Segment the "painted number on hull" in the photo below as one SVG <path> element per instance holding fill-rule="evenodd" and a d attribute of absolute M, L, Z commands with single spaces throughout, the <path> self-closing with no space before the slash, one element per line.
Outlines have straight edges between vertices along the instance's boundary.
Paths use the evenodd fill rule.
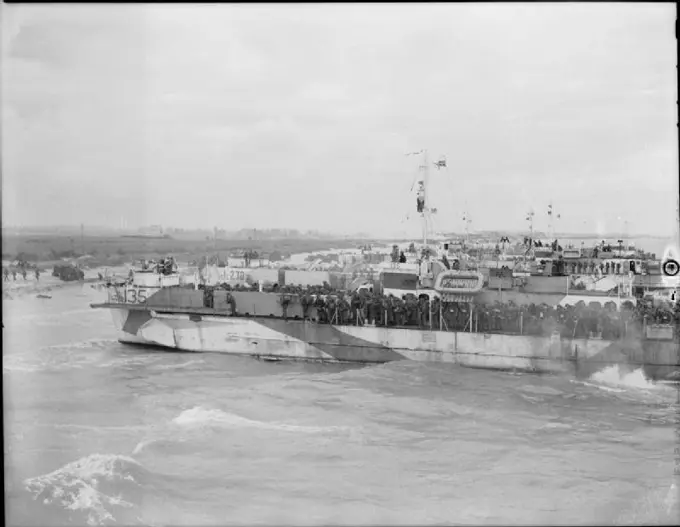
<path fill-rule="evenodd" d="M 245 272 L 243 271 L 238 271 L 233 270 L 229 271 L 229 276 L 228 280 L 240 281 L 244 281 L 245 279 Z"/>
<path fill-rule="evenodd" d="M 137 303 L 145 303 L 147 300 L 147 289 L 126 289 L 126 303 L 130 303 L 134 304 Z"/>
<path fill-rule="evenodd" d="M 109 294 L 109 301 L 113 303 L 123 303 L 125 302 L 124 297 L 124 295 L 122 295 L 118 292 L 114 290 L 112 292 L 110 289 Z"/>

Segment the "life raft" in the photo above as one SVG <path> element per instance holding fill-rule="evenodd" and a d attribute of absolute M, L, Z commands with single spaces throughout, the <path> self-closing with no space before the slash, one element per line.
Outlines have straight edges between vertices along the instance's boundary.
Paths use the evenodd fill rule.
<path fill-rule="evenodd" d="M 438 293 L 463 294 L 471 294 L 479 292 L 483 288 L 484 282 L 484 277 L 480 272 L 468 270 L 446 270 L 437 275 L 434 288 Z"/>

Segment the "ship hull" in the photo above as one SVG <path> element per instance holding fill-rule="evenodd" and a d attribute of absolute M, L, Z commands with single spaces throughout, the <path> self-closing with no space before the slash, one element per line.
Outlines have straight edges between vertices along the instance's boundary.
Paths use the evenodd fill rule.
<path fill-rule="evenodd" d="M 403 360 L 449 363 L 476 368 L 587 376 L 607 366 L 618 364 L 632 370 L 642 367 L 650 378 L 667 378 L 675 372 L 677 363 L 677 343 L 631 340 L 614 342 L 596 339 L 562 339 L 557 335 L 546 337 L 442 331 L 366 326 L 340 326 L 271 317 L 242 317 L 214 316 L 178 313 L 157 313 L 147 310 L 112 309 L 114 320 L 120 330 L 120 342 L 158 346 L 174 351 L 223 353 L 277 360 L 295 360 L 349 363 L 382 363 Z"/>

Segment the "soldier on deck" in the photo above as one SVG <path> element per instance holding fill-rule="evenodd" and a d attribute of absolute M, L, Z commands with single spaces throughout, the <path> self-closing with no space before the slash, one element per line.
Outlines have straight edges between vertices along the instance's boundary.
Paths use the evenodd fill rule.
<path fill-rule="evenodd" d="M 360 307 L 361 323 L 362 325 L 367 322 L 368 318 L 368 308 L 370 300 L 370 296 L 367 290 L 362 290 L 359 295 L 360 301 Z"/>
<path fill-rule="evenodd" d="M 3 268 L 4 281 L 9 281 L 9 277 L 10 273 L 8 268 L 4 267 Z"/>
<path fill-rule="evenodd" d="M 387 326 L 394 326 L 394 312 L 393 297 L 391 294 L 387 297 L 383 297 L 382 303 L 384 312 L 384 319 Z"/>
<path fill-rule="evenodd" d="M 326 302 L 324 296 L 320 294 L 317 294 L 315 304 L 318 320 L 319 323 L 328 323 L 327 313 L 326 308 Z"/>
<path fill-rule="evenodd" d="M 384 326 L 383 306 L 382 301 L 380 297 L 377 293 L 374 293 L 370 303 L 371 317 L 373 323 L 377 326 Z"/>
<path fill-rule="evenodd" d="M 418 325 L 418 307 L 416 297 L 410 293 L 406 295 L 405 304 L 405 309 L 406 325 Z"/>
<path fill-rule="evenodd" d="M 502 332 L 507 331 L 509 314 L 509 306 L 505 304 L 500 304 L 498 309 L 497 318 L 497 331 Z"/>
<path fill-rule="evenodd" d="M 280 296 L 280 300 L 282 309 L 282 315 L 285 321 L 286 319 L 287 321 L 288 313 L 288 306 L 290 305 L 291 301 L 291 297 L 289 293 L 285 292 Z"/>
<path fill-rule="evenodd" d="M 456 305 L 452 302 L 442 302 L 442 322 L 443 330 L 448 331 L 456 330 L 455 329 L 453 306 Z"/>
<path fill-rule="evenodd" d="M 237 312 L 235 299 L 233 295 L 229 292 L 227 292 L 226 296 L 226 300 L 227 304 L 229 304 L 232 316 L 236 316 Z"/>
<path fill-rule="evenodd" d="M 361 311 L 361 299 L 359 294 L 356 290 L 352 295 L 351 304 L 351 311 L 352 319 L 355 325 L 363 325 L 363 319 Z"/>
<path fill-rule="evenodd" d="M 332 300 L 334 303 L 334 309 L 333 313 L 334 321 L 333 323 L 337 325 L 341 325 L 341 318 L 343 314 L 342 304 L 342 300 L 341 296 L 336 293 L 336 294 L 332 296 Z"/>
<path fill-rule="evenodd" d="M 419 323 L 420 327 L 424 329 L 424 328 L 428 327 L 429 321 L 429 298 L 425 296 L 420 298 L 419 304 L 420 318 Z"/>
<path fill-rule="evenodd" d="M 329 294 L 326 299 L 326 315 L 328 323 L 333 324 L 337 324 L 337 306 L 335 297 Z"/>
<path fill-rule="evenodd" d="M 311 301 L 312 303 L 311 297 L 308 292 L 306 292 L 300 297 L 300 301 L 302 309 L 303 320 L 307 320 L 308 316 L 308 311 L 310 307 Z"/>
<path fill-rule="evenodd" d="M 435 331 L 440 329 L 440 311 L 441 305 L 439 297 L 435 297 L 432 302 L 431 309 L 432 323 L 432 327 Z"/>
<path fill-rule="evenodd" d="M 365 321 L 367 325 L 374 325 L 376 320 L 377 315 L 374 304 L 374 294 L 364 291 L 364 295 L 362 296 L 362 300 L 364 305 Z"/>
<path fill-rule="evenodd" d="M 399 298 L 394 296 L 393 308 L 394 312 L 394 324 L 399 327 L 405 326 L 405 308 L 404 297 Z"/>
<path fill-rule="evenodd" d="M 472 331 L 472 325 L 473 323 L 470 314 L 475 308 L 474 304 L 463 303 L 458 304 L 458 319 L 459 317 L 458 328 L 461 330 L 468 329 L 468 331 Z"/>
<path fill-rule="evenodd" d="M 35 273 L 36 281 L 40 282 L 39 281 L 40 275 L 40 271 L 36 266 Z"/>
<path fill-rule="evenodd" d="M 441 260 L 447 270 L 450 270 L 451 268 L 450 262 L 449 261 L 445 254 L 443 254 Z"/>
<path fill-rule="evenodd" d="M 204 307 L 209 308 L 213 308 L 214 306 L 214 299 L 213 288 L 209 286 L 205 286 L 203 292 Z"/>
<path fill-rule="evenodd" d="M 340 292 L 337 299 L 336 306 L 336 324 L 341 325 L 346 325 L 349 312 L 349 305 L 344 297 L 344 293 Z"/>
<path fill-rule="evenodd" d="M 478 306 L 477 314 L 478 312 L 478 323 L 480 331 L 486 333 L 491 329 L 489 318 L 490 318 L 488 307 L 484 304 Z"/>

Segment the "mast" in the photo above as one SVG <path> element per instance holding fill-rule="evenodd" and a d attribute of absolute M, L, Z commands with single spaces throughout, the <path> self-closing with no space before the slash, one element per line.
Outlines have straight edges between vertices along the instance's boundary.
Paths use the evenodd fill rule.
<path fill-rule="evenodd" d="M 471 222 L 471 218 L 470 220 L 469 214 L 466 206 L 466 209 L 463 215 L 464 227 L 464 232 L 465 238 L 464 238 L 466 246 L 469 244 L 469 225 Z"/>
<path fill-rule="evenodd" d="M 429 210 L 427 196 L 427 188 L 429 180 L 428 159 L 427 150 L 423 149 L 423 163 L 420 168 L 424 172 L 421 180 L 423 187 L 423 194 L 424 204 L 422 213 L 423 225 L 423 243 L 425 247 L 427 247 L 428 235 L 428 230 Z"/>
<path fill-rule="evenodd" d="M 527 250 L 524 255 L 524 262 L 526 265 L 526 259 L 527 255 L 532 254 L 534 245 L 533 234 L 533 223 L 534 213 L 533 209 L 530 209 L 527 214 L 526 219 L 529 223 L 530 234 L 529 239 L 529 246 Z"/>
<path fill-rule="evenodd" d="M 417 211 L 420 215 L 422 220 L 422 228 L 423 244 L 427 247 L 428 239 L 429 224 L 432 214 L 437 212 L 436 209 L 430 208 L 427 198 L 427 190 L 429 182 L 429 167 L 427 150 L 423 149 L 422 151 L 405 154 L 408 155 L 423 155 L 422 161 L 419 167 L 420 176 L 417 181 L 418 185 L 417 196 Z M 446 158 L 443 157 L 438 161 L 433 164 L 439 169 L 447 167 Z"/>
<path fill-rule="evenodd" d="M 555 231 L 556 220 L 560 220 L 561 216 L 560 214 L 556 214 L 553 208 L 553 204 L 551 199 L 548 208 L 548 233 L 550 238 L 551 244 L 556 238 L 556 229 Z"/>

